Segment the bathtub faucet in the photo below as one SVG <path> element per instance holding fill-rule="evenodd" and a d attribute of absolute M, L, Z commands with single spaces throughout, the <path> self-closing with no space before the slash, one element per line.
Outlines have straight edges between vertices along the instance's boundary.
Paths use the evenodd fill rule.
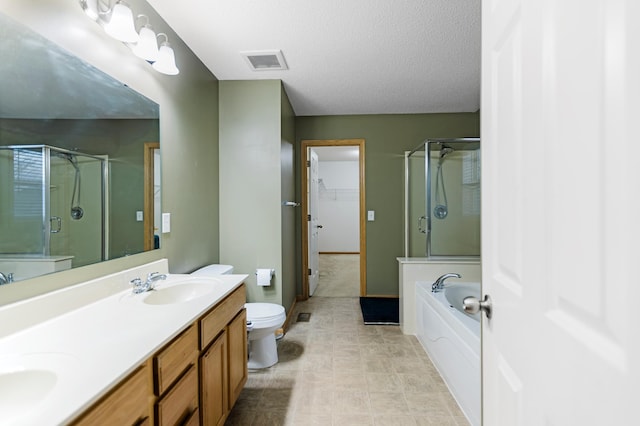
<path fill-rule="evenodd" d="M 9 273 L 5 275 L 4 273 L 0 272 L 0 285 L 5 284 L 9 284 L 13 282 L 13 273 Z"/>
<path fill-rule="evenodd" d="M 432 285 L 432 292 L 437 292 L 443 289 L 444 288 L 445 280 L 449 278 L 455 277 L 456 278 L 461 278 L 461 275 L 457 273 L 448 273 L 443 275 L 436 279 L 436 280 Z"/>

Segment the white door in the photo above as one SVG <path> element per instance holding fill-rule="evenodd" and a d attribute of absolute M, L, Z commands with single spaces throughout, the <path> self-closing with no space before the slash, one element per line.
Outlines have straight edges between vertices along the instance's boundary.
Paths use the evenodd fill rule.
<path fill-rule="evenodd" d="M 636 301 L 640 301 L 640 282 L 635 273 L 640 253 L 640 140 L 637 123 L 640 119 L 640 8 L 639 0 L 487 0 L 483 2 L 482 78 L 483 292 L 493 299 L 493 317 L 483 320 L 483 420 L 485 426 L 546 425 L 639 425 L 637 407 L 640 400 L 640 330 Z"/>
<path fill-rule="evenodd" d="M 308 206 L 309 211 L 308 232 L 308 239 L 309 243 L 308 254 L 309 282 L 309 296 L 312 296 L 318 286 L 319 278 L 319 258 L 318 231 L 320 227 L 318 223 L 319 187 L 318 174 L 318 155 L 311 147 L 309 150 L 309 174 L 308 183 L 309 187 Z"/>

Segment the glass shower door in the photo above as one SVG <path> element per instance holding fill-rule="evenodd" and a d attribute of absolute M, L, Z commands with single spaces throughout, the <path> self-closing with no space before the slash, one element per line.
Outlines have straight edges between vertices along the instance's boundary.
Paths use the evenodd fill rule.
<path fill-rule="evenodd" d="M 62 153 L 51 150 L 50 161 L 50 198 L 49 221 L 50 225 L 49 244 L 51 256 L 73 256 L 72 265 L 76 267 L 98 262 L 104 259 L 103 220 L 103 204 L 102 163 L 101 159 L 74 154 Z"/>
<path fill-rule="evenodd" d="M 427 191 L 426 178 L 426 166 L 425 153 L 424 148 L 409 154 L 406 158 L 406 184 L 405 189 L 407 218 L 406 219 L 407 226 L 406 235 L 407 241 L 405 242 L 407 255 L 409 257 L 426 257 L 427 234 L 426 195 Z"/>

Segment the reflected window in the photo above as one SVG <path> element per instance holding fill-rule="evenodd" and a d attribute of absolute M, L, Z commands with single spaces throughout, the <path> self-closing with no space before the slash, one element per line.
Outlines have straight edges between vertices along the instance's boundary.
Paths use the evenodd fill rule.
<path fill-rule="evenodd" d="M 41 190 L 43 171 L 42 157 L 41 153 L 37 152 L 22 150 L 15 150 L 14 155 L 13 164 L 14 176 L 13 199 L 14 215 L 17 217 L 37 217 L 42 215 L 42 190 Z"/>

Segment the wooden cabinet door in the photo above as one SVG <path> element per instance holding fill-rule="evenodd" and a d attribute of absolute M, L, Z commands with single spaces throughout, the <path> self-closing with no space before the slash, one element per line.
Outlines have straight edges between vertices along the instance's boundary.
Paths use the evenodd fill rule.
<path fill-rule="evenodd" d="M 110 425 L 134 425 L 143 424 L 143 421 L 149 419 L 151 414 L 150 405 L 151 386 L 150 367 L 145 363 L 120 384 L 104 398 L 83 414 L 81 418 L 71 424 L 75 426 Z"/>
<path fill-rule="evenodd" d="M 228 408 L 230 411 L 240 394 L 247 380 L 248 373 L 247 360 L 247 340 L 246 317 L 246 311 L 244 308 L 229 324 L 227 328 L 228 352 L 229 395 Z"/>
<path fill-rule="evenodd" d="M 157 425 L 162 426 L 171 426 L 186 423 L 186 420 L 192 418 L 194 413 L 198 411 L 198 372 L 196 366 L 192 366 L 189 370 L 158 402 L 156 406 L 156 413 Z"/>
<path fill-rule="evenodd" d="M 227 346 L 227 332 L 223 331 L 200 358 L 201 393 L 200 409 L 202 416 L 202 423 L 204 426 L 223 425 L 228 413 L 228 399 Z"/>

